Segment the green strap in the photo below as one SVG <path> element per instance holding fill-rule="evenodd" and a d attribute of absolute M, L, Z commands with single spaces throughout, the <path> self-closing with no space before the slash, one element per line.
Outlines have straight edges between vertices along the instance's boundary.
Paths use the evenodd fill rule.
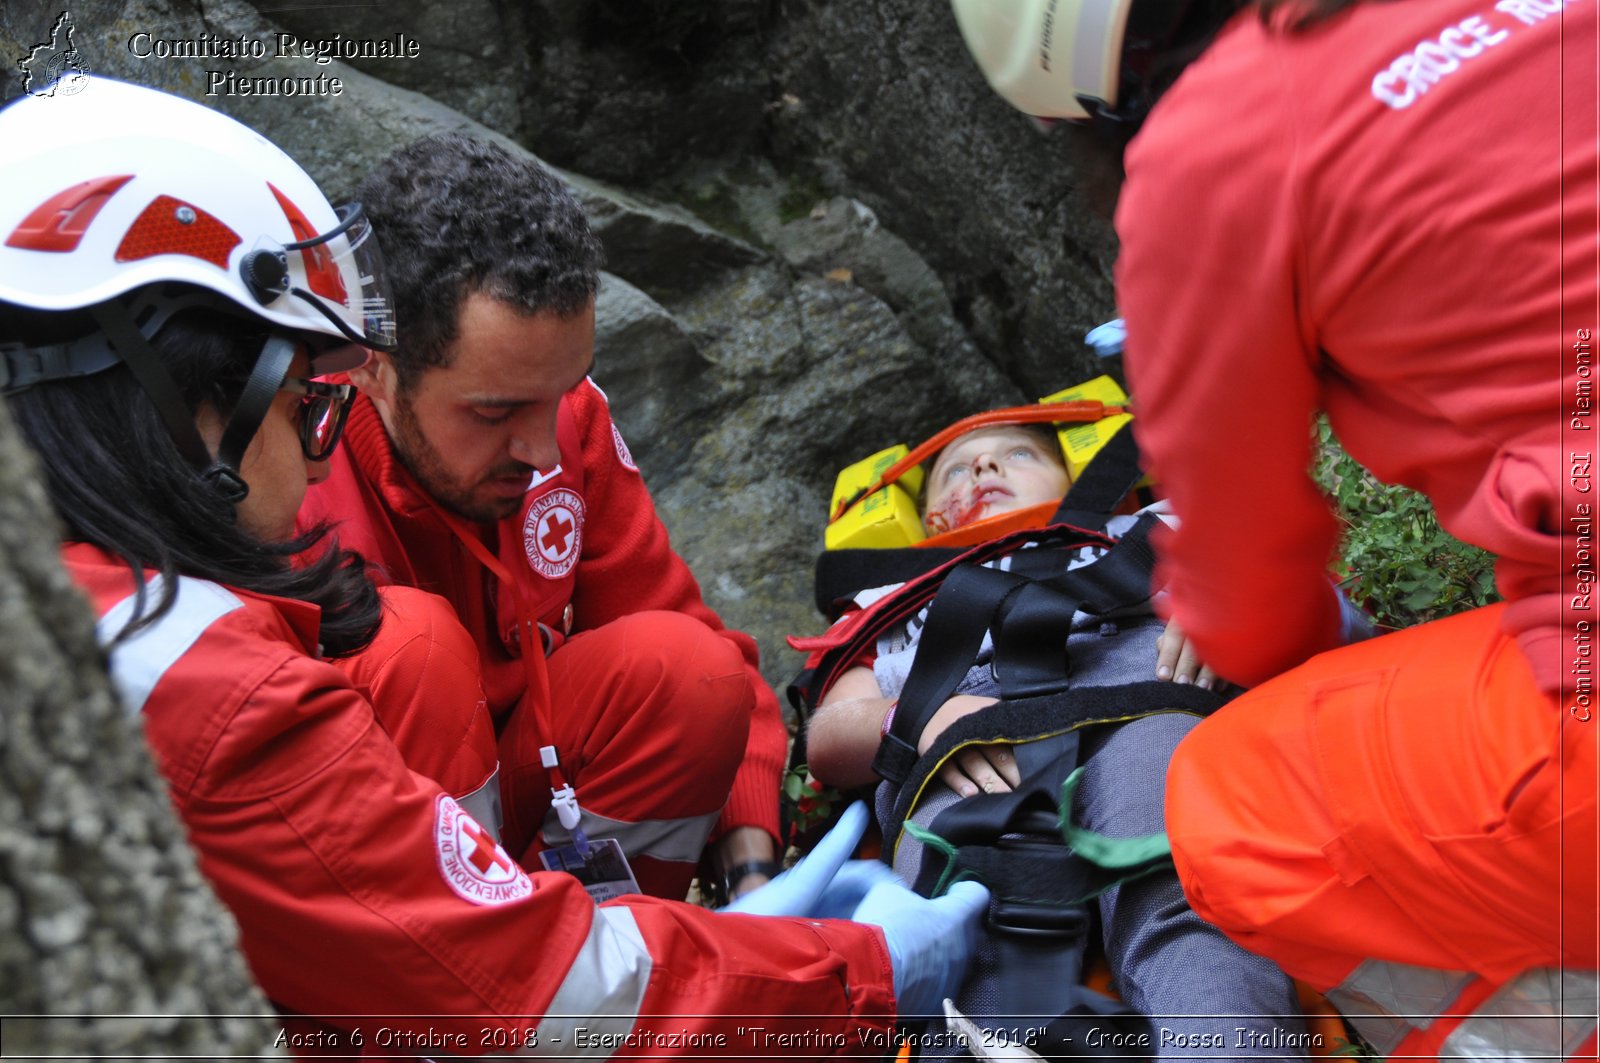
<path fill-rule="evenodd" d="M 1075 794 L 1085 769 L 1079 766 L 1063 782 L 1059 823 L 1062 836 L 1074 852 L 1100 867 L 1113 870 L 1131 868 L 1165 857 L 1170 857 L 1171 849 L 1167 834 L 1163 831 L 1141 837 L 1124 839 L 1112 838 L 1076 826 L 1069 820 Z"/>
<path fill-rule="evenodd" d="M 936 898 L 942 896 L 950 883 L 951 875 L 955 871 L 958 854 L 957 848 L 945 839 L 932 832 L 909 821 L 903 823 L 903 830 L 921 843 L 927 848 L 943 854 L 945 858 L 945 867 L 932 892 L 932 896 Z"/>
<path fill-rule="evenodd" d="M 1138 878 L 1169 865 L 1171 852 L 1169 840 L 1164 831 L 1141 837 L 1125 839 L 1112 838 L 1073 825 L 1070 821 L 1070 811 L 1085 768 L 1079 767 L 1073 771 L 1063 783 L 1059 817 L 1059 825 L 1063 838 L 1073 852 L 1099 867 L 1110 870 L 1129 870 L 1128 874 L 1105 887 Z M 952 883 L 958 866 L 958 849 L 952 843 L 928 829 L 907 820 L 902 825 L 904 832 L 923 844 L 927 851 L 941 853 L 946 863 L 932 892 L 933 897 L 942 896 Z"/>

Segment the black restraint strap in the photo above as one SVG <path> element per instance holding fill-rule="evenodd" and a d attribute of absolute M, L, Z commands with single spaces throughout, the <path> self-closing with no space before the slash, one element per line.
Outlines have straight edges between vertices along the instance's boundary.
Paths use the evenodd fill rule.
<path fill-rule="evenodd" d="M 1041 529 L 1026 529 L 971 547 L 951 559 L 933 566 L 871 608 L 871 620 L 858 627 L 846 641 L 826 651 L 811 673 L 811 681 L 794 694 L 808 704 L 837 679 L 843 668 L 872 646 L 882 632 L 914 615 L 933 598 L 949 573 L 960 564 L 975 564 L 1012 553 L 1029 544 L 1038 544 L 1038 549 L 1077 549 L 1090 544 L 1110 550 L 1116 542 L 1102 533 L 1066 525 L 1054 525 Z M 875 553 L 937 558 L 931 551 L 907 547 L 904 551 L 867 551 Z"/>
<path fill-rule="evenodd" d="M 1080 599 L 1058 584 L 1034 581 L 1024 584 L 995 611 L 992 627 L 995 650 L 992 671 L 1000 686 L 1001 696 L 1007 699 L 1045 695 L 1066 689 L 1069 682 L 1070 663 L 1067 642 L 1073 619 L 1083 604 Z"/>
<path fill-rule="evenodd" d="M 1112 722 L 1170 709 L 1208 716 L 1228 700 L 1223 695 L 1188 684 L 1153 681 L 1109 687 L 1076 688 L 1043 697 L 1004 701 L 956 721 L 937 738 L 928 751 L 915 759 L 905 778 L 925 781 L 957 746 L 971 743 L 1005 741 L 1017 748 L 1038 738 L 1095 722 Z M 908 818 L 923 786 L 901 785 L 889 823 L 900 824 Z"/>
<path fill-rule="evenodd" d="M 1093 879 L 1100 871 L 1063 846 L 1057 823 L 1058 782 L 1078 761 L 1079 733 L 1068 730 L 1016 748 L 1022 781 L 1014 791 L 970 797 L 947 806 L 926 825 L 930 832 L 956 849 L 952 857 L 933 847 L 925 848 L 914 890 L 931 897 L 942 879 L 973 878 L 989 886 L 992 898 L 986 914 L 988 937 L 1005 980 L 1004 1004 L 1021 1015 L 1056 1016 L 1067 1004 L 1060 994 L 1081 981 L 1084 946 L 1092 921 L 1085 905 L 1062 903 L 1065 899 L 1090 895 L 1103 887 Z"/>
<path fill-rule="evenodd" d="M 819 556 L 815 567 L 814 590 L 817 609 L 826 616 L 836 616 L 841 610 L 841 603 L 846 603 L 861 589 L 909 582 L 933 568 L 953 560 L 969 550 L 965 547 L 906 547 L 902 548 L 850 549 L 826 550 Z"/>
<path fill-rule="evenodd" d="M 1167 866 L 1171 860 L 1164 854 L 1129 868 L 1105 868 L 1079 856 L 1063 842 L 1058 825 L 1057 799 L 1031 794 L 1018 804 L 1001 801 L 1011 794 L 985 794 L 959 800 L 936 816 L 927 830 L 956 847 L 955 870 L 984 883 L 992 891 L 991 922 L 1001 922 L 1024 934 L 1037 925 L 1048 926 L 1061 908 L 1082 903 L 1119 883 Z M 928 894 L 944 872 L 940 861 L 925 857 L 915 888 Z M 1056 779 L 1055 771 L 1042 773 L 1047 782 Z"/>
<path fill-rule="evenodd" d="M 915 889 L 927 895 L 942 876 L 976 878 L 991 889 L 985 929 L 1004 988 L 1004 1008 L 1017 1015 L 1056 1016 L 1084 1007 L 1096 1012 L 1115 1005 L 1080 985 L 1087 941 L 1094 923 L 1086 900 L 1129 876 L 1127 871 L 1107 871 L 1076 855 L 1062 841 L 1059 826 L 1059 784 L 1079 761 L 1079 731 L 1068 731 L 1014 748 L 1024 780 L 1014 792 L 965 798 L 943 809 L 927 829 L 956 848 L 955 856 L 946 862 L 926 850 Z"/>
<path fill-rule="evenodd" d="M 1080 729 L 1071 729 L 1012 746 L 1022 783 L 1008 793 L 980 794 L 957 801 L 941 811 L 928 826 L 931 831 L 954 846 L 992 845 L 1005 834 L 1044 836 L 1059 845 L 1058 806 L 1062 783 L 1080 760 Z M 1016 896 L 1061 897 L 1061 891 L 1052 889 L 1033 892 L 1019 891 Z"/>
<path fill-rule="evenodd" d="M 1052 521 L 1102 530 L 1106 521 L 1122 500 L 1144 476 L 1142 464 L 1130 423 L 1124 425 L 1093 458 L 1070 488 Z"/>
<path fill-rule="evenodd" d="M 995 649 L 993 671 L 1004 699 L 1038 696 L 1065 689 L 1070 681 L 1071 667 L 1066 643 L 1077 612 L 1108 618 L 1146 601 L 1150 596 L 1154 557 L 1147 540 L 1156 518 L 1146 514 L 1117 545 L 1093 563 L 1032 582 L 1014 594 L 996 611 L 993 628 Z M 1026 551 L 1014 556 L 1012 571 L 1017 571 Z"/>
<path fill-rule="evenodd" d="M 1026 578 L 980 566 L 962 565 L 950 572 L 931 605 L 912 668 L 901 692 L 891 731 L 884 736 L 873 764 L 874 771 L 884 779 L 899 785 L 917 757 L 916 742 L 932 715 L 947 700 L 966 673 L 979 650 L 998 604 L 1027 584 Z"/>
<path fill-rule="evenodd" d="M 931 603 L 913 667 L 901 692 L 891 731 L 883 738 L 872 767 L 881 777 L 899 785 L 916 759 L 916 745 L 925 726 L 966 675 L 987 631 L 993 630 L 996 650 L 994 669 L 1004 699 L 1036 697 L 1067 689 L 1071 669 L 1065 644 L 1077 611 L 1106 616 L 1148 599 L 1153 558 L 1147 538 L 1156 518 L 1145 516 L 1098 561 L 1064 573 L 1059 551 L 1050 551 L 1046 559 L 1058 572 L 1048 580 L 1037 580 L 1022 572 L 1007 572 L 976 565 L 959 565 L 948 575 Z M 1013 558 L 1013 567 L 1033 568 L 1025 550 Z"/>

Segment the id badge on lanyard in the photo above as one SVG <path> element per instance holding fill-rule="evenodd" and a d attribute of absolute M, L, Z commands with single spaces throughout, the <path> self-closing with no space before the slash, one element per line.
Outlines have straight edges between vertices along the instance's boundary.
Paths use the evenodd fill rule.
<path fill-rule="evenodd" d="M 641 892 L 619 843 L 614 838 L 591 841 L 581 827 L 581 811 L 574 788 L 566 782 L 560 770 L 558 753 L 554 746 L 547 745 L 540 748 L 541 760 L 552 781 L 552 804 L 562 825 L 571 835 L 571 842 L 539 853 L 540 860 L 546 870 L 567 872 L 577 878 L 597 904 L 615 897 Z M 540 672 L 544 670 L 541 653 Z"/>

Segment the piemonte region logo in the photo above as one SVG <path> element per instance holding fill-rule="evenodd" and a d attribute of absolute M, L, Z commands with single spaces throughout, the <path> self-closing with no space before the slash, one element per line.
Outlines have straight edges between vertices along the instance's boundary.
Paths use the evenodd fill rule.
<path fill-rule="evenodd" d="M 82 90 L 90 79 L 81 55 L 73 44 L 74 25 L 69 12 L 64 10 L 50 29 L 50 39 L 35 45 L 17 61 L 22 74 L 22 88 L 28 94 L 41 97 L 73 94 Z"/>

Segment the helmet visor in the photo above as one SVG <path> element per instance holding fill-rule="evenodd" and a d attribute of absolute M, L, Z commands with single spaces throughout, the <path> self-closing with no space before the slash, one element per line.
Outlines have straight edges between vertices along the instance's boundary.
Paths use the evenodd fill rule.
<path fill-rule="evenodd" d="M 288 293 L 312 306 L 354 343 L 389 351 L 396 346 L 395 314 L 377 240 L 359 202 L 337 207 L 340 223 L 333 230 L 307 240 L 284 245 L 285 252 L 300 252 L 305 267 L 306 287 L 289 286 Z M 352 278 L 359 290 L 349 291 Z"/>

